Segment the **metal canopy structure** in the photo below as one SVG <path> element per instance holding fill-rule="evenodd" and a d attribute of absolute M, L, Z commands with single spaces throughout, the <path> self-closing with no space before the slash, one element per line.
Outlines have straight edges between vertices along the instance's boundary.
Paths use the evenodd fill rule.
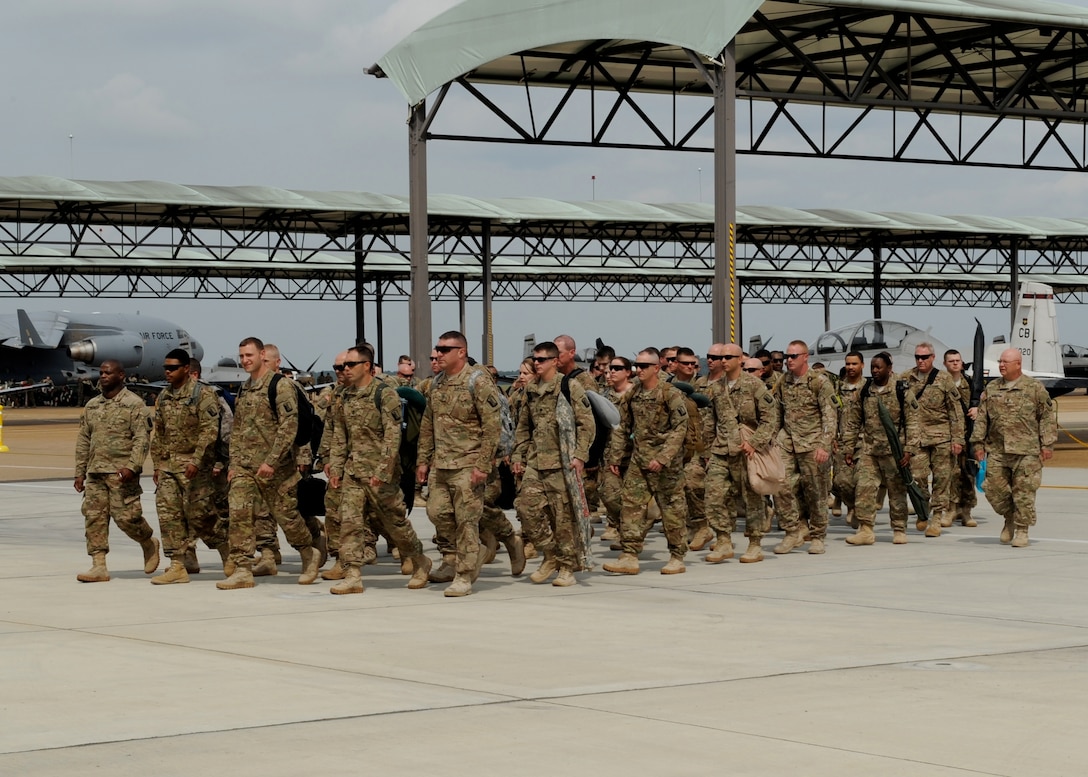
<path fill-rule="evenodd" d="M 680 0 L 668 5 L 652 0 L 466 0 L 406 37 L 368 71 L 392 79 L 411 107 L 409 137 L 413 243 L 412 349 L 421 353 L 430 336 L 427 266 L 426 142 L 434 139 L 714 152 L 715 223 L 713 339 L 735 339 L 737 316 L 735 153 L 1083 171 L 1088 167 L 1088 108 L 1085 73 L 1088 50 L 1088 13 L 1073 7 L 1027 0 L 839 0 L 835 2 Z M 456 126 L 465 110 L 440 110 L 455 99 L 472 104 L 493 120 L 494 131 L 484 133 L 473 124 Z M 873 136 L 885 138 L 879 150 L 872 149 Z M 438 92 L 429 111 L 424 100 Z"/>

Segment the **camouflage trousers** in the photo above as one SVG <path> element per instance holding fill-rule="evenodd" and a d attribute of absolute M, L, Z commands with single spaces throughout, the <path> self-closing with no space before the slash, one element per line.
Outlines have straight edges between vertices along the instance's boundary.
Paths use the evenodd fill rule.
<path fill-rule="evenodd" d="M 643 551 L 645 539 L 653 523 L 646 508 L 651 500 L 656 501 L 660 511 L 670 555 L 682 559 L 687 553 L 686 524 L 686 507 L 683 488 L 683 467 L 679 464 L 654 473 L 634 465 L 628 467 L 623 483 L 623 506 L 620 525 L 621 547 L 623 552 L 638 555 Z"/>
<path fill-rule="evenodd" d="M 911 457 L 911 470 L 915 481 L 925 493 L 929 494 L 931 513 L 936 516 L 948 510 L 951 504 L 951 493 L 955 460 L 951 448 L 951 443 L 943 443 L 939 445 L 922 447 Z M 932 489 L 930 489 L 930 476 L 932 472 Z"/>
<path fill-rule="evenodd" d="M 856 491 L 858 479 L 857 465 L 851 466 L 846 463 L 844 453 L 836 450 L 832 459 L 832 493 L 843 505 L 848 511 L 856 508 Z"/>
<path fill-rule="evenodd" d="M 1035 500 L 1037 491 L 1041 484 L 1042 462 L 1038 454 L 1016 455 L 999 452 L 987 452 L 987 470 L 983 485 L 984 494 L 995 511 L 1007 520 L 1011 520 L 1015 528 L 1026 529 L 1036 524 Z"/>
<path fill-rule="evenodd" d="M 484 505 L 480 525 L 480 532 L 490 532 L 501 541 L 509 539 L 516 531 L 502 509 L 497 506 L 502 493 L 502 485 L 497 464 L 492 470 L 485 484 Z"/>
<path fill-rule="evenodd" d="M 955 458 L 954 468 L 952 478 L 949 509 L 971 509 L 977 505 L 977 497 L 974 477 L 968 471 L 966 465 L 968 459 L 966 451 Z"/>
<path fill-rule="evenodd" d="M 767 530 L 769 521 L 764 497 L 756 493 L 749 484 L 747 468 L 747 459 L 743 454 L 727 455 L 712 454 L 706 469 L 706 494 L 707 516 L 710 528 L 719 536 L 732 534 L 737 524 L 739 500 L 743 499 L 745 508 L 745 536 L 751 539 L 761 539 Z"/>
<path fill-rule="evenodd" d="M 583 475 L 583 486 L 585 491 L 587 503 L 591 513 L 595 512 L 600 502 L 600 482 L 601 468 L 597 466 L 585 468 Z"/>
<path fill-rule="evenodd" d="M 684 493 L 688 518 L 688 525 L 692 526 L 706 519 L 707 513 L 705 502 L 705 483 L 707 471 L 700 456 L 696 456 L 684 466 Z"/>
<path fill-rule="evenodd" d="M 202 539 L 209 548 L 216 549 L 227 540 L 227 527 L 216 507 L 215 498 L 215 486 L 210 472 L 199 471 L 190 481 L 181 473 L 160 471 L 155 494 L 157 512 L 164 554 L 170 558 L 195 548 L 197 539 Z"/>
<path fill-rule="evenodd" d="M 523 516 L 523 534 L 539 550 L 546 554 L 554 551 L 560 566 L 574 568 L 577 561 L 575 539 L 576 521 L 563 470 L 538 470 L 530 466 L 524 472 L 521 489 L 518 495 L 519 514 Z"/>
<path fill-rule="evenodd" d="M 473 485 L 471 481 L 472 467 L 452 470 L 433 469 L 429 482 L 427 509 L 428 517 L 434 525 L 439 538 L 453 538 L 452 547 L 443 553 L 455 553 L 457 557 L 456 573 L 471 575 L 476 571 L 479 553 L 479 527 L 483 511 L 483 500 L 485 484 Z"/>
<path fill-rule="evenodd" d="M 341 515 L 340 510 L 342 502 L 342 496 L 343 488 L 336 489 L 330 488 L 326 489 L 325 500 L 325 518 L 324 525 L 327 537 L 327 546 L 329 555 L 335 557 L 339 556 L 341 530 Z"/>
<path fill-rule="evenodd" d="M 607 515 L 607 524 L 618 530 L 623 507 L 623 486 L 622 479 L 625 468 L 621 468 L 621 475 L 614 475 L 608 468 L 601 468 L 599 475 L 598 493 L 601 502 L 605 507 Z"/>
<path fill-rule="evenodd" d="M 796 528 L 804 517 L 814 538 L 825 539 L 827 526 L 827 500 L 829 489 L 828 465 L 816 463 L 815 452 L 797 453 L 782 450 L 781 454 L 785 466 L 786 486 L 773 498 L 779 525 L 784 531 L 789 532 Z"/>
<path fill-rule="evenodd" d="M 402 492 L 398 481 L 381 485 L 376 488 L 371 486 L 368 478 L 358 478 L 346 474 L 340 486 L 341 523 L 339 532 L 341 564 L 361 567 L 366 543 L 366 528 L 367 523 L 381 525 L 399 551 L 403 560 L 422 554 L 422 545 L 407 516 Z"/>
<path fill-rule="evenodd" d="M 857 477 L 855 516 L 859 523 L 872 526 L 875 522 L 876 513 L 881 507 L 880 487 L 886 488 L 889 501 L 890 523 L 893 530 L 905 531 L 907 526 L 907 493 L 895 459 L 892 455 L 875 455 L 868 453 L 862 453 L 855 465 Z"/>
<path fill-rule="evenodd" d="M 300 478 L 293 468 L 285 473 L 275 473 L 272 478 L 263 479 L 247 472 L 236 472 L 230 483 L 229 500 L 230 505 L 229 528 L 230 559 L 239 567 L 251 568 L 256 547 L 257 517 L 263 515 L 270 516 L 282 528 L 289 543 L 298 550 L 312 546 L 311 533 L 297 506 L 297 484 Z"/>
<path fill-rule="evenodd" d="M 122 483 L 118 474 L 91 473 L 86 476 L 81 510 L 85 520 L 86 549 L 89 556 L 99 552 L 109 553 L 109 523 L 110 517 L 128 537 L 141 544 L 153 536 L 153 530 L 143 517 L 141 501 L 142 488 L 138 479 L 127 483 Z"/>

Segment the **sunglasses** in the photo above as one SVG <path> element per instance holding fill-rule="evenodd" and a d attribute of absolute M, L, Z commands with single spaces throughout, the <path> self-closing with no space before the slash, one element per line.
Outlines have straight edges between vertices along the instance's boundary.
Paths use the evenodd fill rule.
<path fill-rule="evenodd" d="M 334 371 L 339 372 L 343 371 L 345 369 L 345 365 L 342 363 L 338 364 L 334 364 L 333 367 Z"/>
<path fill-rule="evenodd" d="M 914 356 L 915 360 L 919 361 L 923 361 L 928 359 L 933 358 L 934 354 L 915 354 Z"/>
<path fill-rule="evenodd" d="M 755 373 L 762 372 L 762 368 L 750 367 L 752 368 L 743 368 L 745 372 L 751 373 Z"/>
<path fill-rule="evenodd" d="M 678 359 L 677 363 L 686 366 L 698 366 L 698 361 L 679 361 Z"/>
<path fill-rule="evenodd" d="M 556 357 L 541 357 L 535 356 L 531 358 L 533 362 L 538 364 L 545 363 L 549 361 L 558 358 Z"/>
<path fill-rule="evenodd" d="M 789 360 L 791 361 L 794 359 L 799 358 L 805 355 L 801 353 L 796 353 L 794 354 L 785 354 L 785 360 Z M 778 359 L 773 361 L 779 361 Z"/>
<path fill-rule="evenodd" d="M 371 362 L 365 361 L 355 361 L 347 360 L 343 363 L 343 367 L 347 369 L 352 369 L 357 366 L 368 364 Z"/>
<path fill-rule="evenodd" d="M 447 354 L 451 352 L 460 348 L 459 346 L 451 346 L 435 345 L 434 350 L 441 354 Z"/>
<path fill-rule="evenodd" d="M 659 366 L 658 364 L 648 363 L 636 363 L 632 364 L 634 368 L 640 370 Z"/>
<path fill-rule="evenodd" d="M 667 363 L 671 363 L 677 361 L 676 357 L 665 357 L 665 359 L 664 359 Z"/>
<path fill-rule="evenodd" d="M 175 364 L 164 364 L 162 369 L 166 372 L 173 372 L 180 369 L 185 365 Z"/>
<path fill-rule="evenodd" d="M 761 360 L 761 363 L 764 367 L 769 366 L 773 362 L 769 360 L 765 361 Z M 782 360 L 774 360 L 776 364 L 777 363 L 782 363 Z"/>
<path fill-rule="evenodd" d="M 625 371 L 629 368 L 622 364 L 618 364 L 616 365 L 609 365 L 608 369 L 613 372 L 618 371 Z"/>
<path fill-rule="evenodd" d="M 783 359 L 777 358 L 770 360 L 774 363 L 778 363 L 779 364 L 783 363 Z M 768 362 L 764 362 L 765 365 Z M 788 355 L 787 358 L 789 358 Z"/>
<path fill-rule="evenodd" d="M 430 358 L 429 356 L 429 360 L 433 362 L 433 361 L 437 361 L 439 357 L 435 356 L 431 356 Z"/>

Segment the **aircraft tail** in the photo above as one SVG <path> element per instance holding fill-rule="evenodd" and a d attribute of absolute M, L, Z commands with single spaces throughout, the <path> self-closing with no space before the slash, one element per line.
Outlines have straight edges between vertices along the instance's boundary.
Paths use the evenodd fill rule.
<path fill-rule="evenodd" d="M 1014 328 L 1011 334 L 1010 346 L 1022 352 L 1022 366 L 1027 372 L 1057 375 L 1064 375 L 1060 351 L 1053 289 L 1045 284 L 1030 282 L 1021 284 Z"/>
<path fill-rule="evenodd" d="M 535 334 L 528 334 L 524 336 L 523 353 L 523 359 L 531 357 L 536 344 Z"/>
<path fill-rule="evenodd" d="M 17 315 L 19 330 L 19 335 L 20 347 L 44 348 L 48 347 L 43 340 L 24 309 L 17 309 Z"/>

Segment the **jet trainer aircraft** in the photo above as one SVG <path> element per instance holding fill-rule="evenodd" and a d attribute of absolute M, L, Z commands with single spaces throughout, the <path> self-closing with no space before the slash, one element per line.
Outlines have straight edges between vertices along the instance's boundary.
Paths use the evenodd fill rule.
<path fill-rule="evenodd" d="M 30 313 L 20 308 L 15 315 L 0 315 L 0 381 L 30 381 L 38 385 L 47 378 L 56 386 L 75 381 L 98 379 L 98 364 L 112 358 L 122 364 L 128 376 L 146 380 L 162 380 L 162 363 L 167 353 L 175 348 L 182 348 L 198 359 L 203 358 L 203 349 L 185 330 L 170 322 L 150 316 L 100 313 L 82 314 L 55 311 Z"/>

